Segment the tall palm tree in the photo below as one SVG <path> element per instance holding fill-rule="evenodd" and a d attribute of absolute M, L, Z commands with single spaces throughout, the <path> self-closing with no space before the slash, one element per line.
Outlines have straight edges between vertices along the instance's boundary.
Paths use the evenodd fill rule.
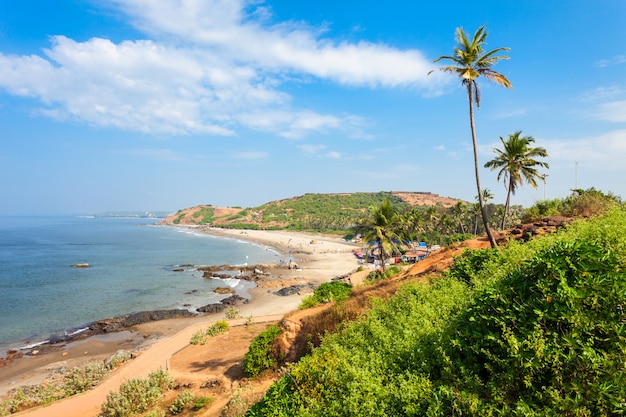
<path fill-rule="evenodd" d="M 465 234 L 464 219 L 466 214 L 468 210 L 466 203 L 458 201 L 456 205 L 451 208 L 451 212 L 454 219 L 456 223 L 459 227 L 458 229 L 460 233 Z"/>
<path fill-rule="evenodd" d="M 385 272 L 385 265 L 387 257 L 392 255 L 397 249 L 398 244 L 402 241 L 400 229 L 401 228 L 399 212 L 396 207 L 392 205 L 389 199 L 385 199 L 379 206 L 374 206 L 370 207 L 370 214 L 360 226 L 359 229 L 364 232 L 364 240 L 376 242 L 379 252 L 383 273 Z"/>
<path fill-rule="evenodd" d="M 478 109 L 480 107 L 480 92 L 477 80 L 481 76 L 497 84 L 511 89 L 511 82 L 502 74 L 491 69 L 499 61 L 510 57 L 503 55 L 496 55 L 501 51 L 506 51 L 510 48 L 499 48 L 486 52 L 483 48 L 486 42 L 487 32 L 484 24 L 475 33 L 471 40 L 462 28 L 458 28 L 456 34 L 458 44 L 454 49 L 454 55 L 438 57 L 434 62 L 444 60 L 451 61 L 452 65 L 440 67 L 440 70 L 457 75 L 461 80 L 462 86 L 466 87 L 468 96 L 470 124 L 473 146 L 476 185 L 479 198 L 482 219 L 492 248 L 497 246 L 494 238 L 490 230 L 482 196 L 479 173 L 478 152 L 474 120 L 474 100 Z"/>
<path fill-rule="evenodd" d="M 504 184 L 507 189 L 507 195 L 501 227 L 504 230 L 505 221 L 510 205 L 510 198 L 522 184 L 524 180 L 534 188 L 537 189 L 537 180 L 544 180 L 545 176 L 538 171 L 538 167 L 549 168 L 549 164 L 534 158 L 548 157 L 547 151 L 543 148 L 530 146 L 536 141 L 532 136 L 522 136 L 522 131 L 518 131 L 509 135 L 506 140 L 500 137 L 504 149 L 492 148 L 496 155 L 494 159 L 487 162 L 484 166 L 492 170 L 500 169 L 497 176 L 497 180 L 503 179 Z"/>

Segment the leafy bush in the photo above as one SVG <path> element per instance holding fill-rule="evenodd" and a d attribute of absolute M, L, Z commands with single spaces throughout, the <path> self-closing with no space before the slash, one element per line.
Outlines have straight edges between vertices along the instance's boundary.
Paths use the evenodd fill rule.
<path fill-rule="evenodd" d="M 64 374 L 63 381 L 63 389 L 66 396 L 69 396 L 86 391 L 92 388 L 105 378 L 108 374 L 110 368 L 106 366 L 103 362 L 95 362 L 90 362 L 82 367 L 74 368 Z"/>
<path fill-rule="evenodd" d="M 206 396 L 199 396 L 194 399 L 193 405 L 193 409 L 197 411 L 205 407 L 209 404 L 214 401 L 214 398 Z"/>
<path fill-rule="evenodd" d="M 147 378 L 138 378 L 129 380 L 121 384 L 118 392 L 110 392 L 101 407 L 101 417 L 125 417 L 144 412 L 148 410 L 156 404 L 166 390 L 172 388 L 172 381 L 166 371 L 161 370 L 153 372 Z"/>
<path fill-rule="evenodd" d="M 313 295 L 304 298 L 300 304 L 299 309 L 303 309 L 313 307 L 319 304 L 325 304 L 334 301 L 340 302 L 348 298 L 353 288 L 348 284 L 334 281 L 332 282 L 324 283 L 314 290 Z"/>
<path fill-rule="evenodd" d="M 239 309 L 235 307 L 229 306 L 226 310 L 225 314 L 227 319 L 236 319 L 241 317 L 240 309 Z"/>
<path fill-rule="evenodd" d="M 182 412 L 187 408 L 191 408 L 194 404 L 194 394 L 188 390 L 184 390 L 178 394 L 176 398 L 173 402 L 169 407 L 168 410 L 174 415 L 180 414 Z"/>
<path fill-rule="evenodd" d="M 468 284 L 472 283 L 476 277 L 480 275 L 483 270 L 483 266 L 489 262 L 496 262 L 501 259 L 499 251 L 491 248 L 474 250 L 466 248 L 460 256 L 454 258 L 454 262 L 446 273 L 447 276 L 455 278 Z"/>
<path fill-rule="evenodd" d="M 272 357 L 271 352 L 274 340 L 280 335 L 281 331 L 277 325 L 272 325 L 266 330 L 260 333 L 251 343 L 248 351 L 244 357 L 244 371 L 247 376 L 253 378 L 263 371 L 272 368 L 276 363 L 276 359 Z"/>
<path fill-rule="evenodd" d="M 194 333 L 190 340 L 190 344 L 195 345 L 203 345 L 207 343 L 209 338 L 224 333 L 228 330 L 229 326 L 228 322 L 224 320 L 220 320 L 210 326 L 205 330 L 200 330 Z"/>

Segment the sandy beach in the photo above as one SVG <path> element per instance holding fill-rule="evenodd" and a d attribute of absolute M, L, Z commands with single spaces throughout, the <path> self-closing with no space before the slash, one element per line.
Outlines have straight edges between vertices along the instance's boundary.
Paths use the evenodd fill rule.
<path fill-rule="evenodd" d="M 226 318 L 224 313 L 198 315 L 191 318 L 164 320 L 141 324 L 119 332 L 94 336 L 86 339 L 55 346 L 16 360 L 0 368 L 0 396 L 17 387 L 41 383 L 52 373 L 60 369 L 78 366 L 91 360 L 104 360 L 120 350 L 137 353 L 137 357 L 114 372 L 94 390 L 56 403 L 50 406 L 26 411 L 17 415 L 42 416 L 96 416 L 108 392 L 116 389 L 123 380 L 134 377 L 145 376 L 155 369 L 166 368 L 169 358 L 189 344 L 190 337 L 198 329 L 212 322 Z M 258 322 L 279 321 L 285 313 L 295 310 L 303 297 L 311 293 L 311 289 L 338 276 L 343 276 L 352 272 L 359 266 L 352 252 L 358 245 L 328 236 L 280 231 L 237 230 L 212 228 L 201 228 L 207 233 L 230 238 L 250 241 L 281 253 L 282 267 L 267 267 L 265 275 L 249 293 L 252 297 L 249 303 L 238 306 L 242 318 L 240 323 L 233 321 L 231 326 L 251 321 Z M 276 290 L 293 285 L 301 285 L 302 291 L 286 296 L 277 295 Z M 293 269 L 286 267 L 291 260 Z"/>

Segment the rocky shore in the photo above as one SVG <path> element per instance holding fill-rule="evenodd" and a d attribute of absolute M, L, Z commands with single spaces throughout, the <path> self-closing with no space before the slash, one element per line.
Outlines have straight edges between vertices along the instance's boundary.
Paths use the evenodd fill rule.
<path fill-rule="evenodd" d="M 231 306 L 236 307 L 244 321 L 261 317 L 275 317 L 297 309 L 301 299 L 322 283 L 335 278 L 339 279 L 357 268 L 357 264 L 352 252 L 354 245 L 332 237 L 276 231 L 249 231 L 242 235 L 240 231 L 218 230 L 204 230 L 217 235 L 239 239 L 245 239 L 289 255 L 284 257 L 288 261 L 273 265 L 260 265 L 238 266 L 222 265 L 205 267 L 185 266 L 185 268 L 197 268 L 207 279 L 217 277 L 245 279 L 257 285 L 244 294 L 231 294 L 232 288 L 217 289 L 227 296 L 219 302 L 192 309 L 144 311 L 96 321 L 77 330 L 51 339 L 48 343 L 8 354 L 0 370 L 0 396 L 17 387 L 41 383 L 52 373 L 59 369 L 77 366 L 93 360 L 105 360 L 119 350 L 140 354 L 156 345 L 166 344 L 173 337 L 195 326 L 205 325 L 209 321 L 226 319 L 226 310 Z"/>

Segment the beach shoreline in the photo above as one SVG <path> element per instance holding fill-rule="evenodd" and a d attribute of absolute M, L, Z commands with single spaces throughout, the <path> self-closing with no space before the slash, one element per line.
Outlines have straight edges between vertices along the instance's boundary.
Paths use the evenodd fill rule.
<path fill-rule="evenodd" d="M 356 259 L 351 251 L 359 246 L 339 238 L 316 234 L 277 231 L 224 229 L 201 226 L 197 230 L 216 236 L 247 241 L 278 251 L 281 265 L 267 269 L 264 276 L 256 282 L 256 287 L 247 290 L 251 298 L 248 303 L 236 305 L 242 318 L 283 315 L 298 308 L 303 297 L 311 293 L 313 288 L 334 278 L 348 275 L 358 267 Z M 0 368 L 0 397 L 16 387 L 40 384 L 52 373 L 78 366 L 93 360 L 104 360 L 119 351 L 142 352 L 190 327 L 217 320 L 225 319 L 225 312 L 201 314 L 191 317 L 146 322 L 112 333 L 106 333 L 77 340 L 50 345 L 17 359 Z M 277 290 L 294 285 L 297 290 L 289 295 L 276 295 Z"/>

